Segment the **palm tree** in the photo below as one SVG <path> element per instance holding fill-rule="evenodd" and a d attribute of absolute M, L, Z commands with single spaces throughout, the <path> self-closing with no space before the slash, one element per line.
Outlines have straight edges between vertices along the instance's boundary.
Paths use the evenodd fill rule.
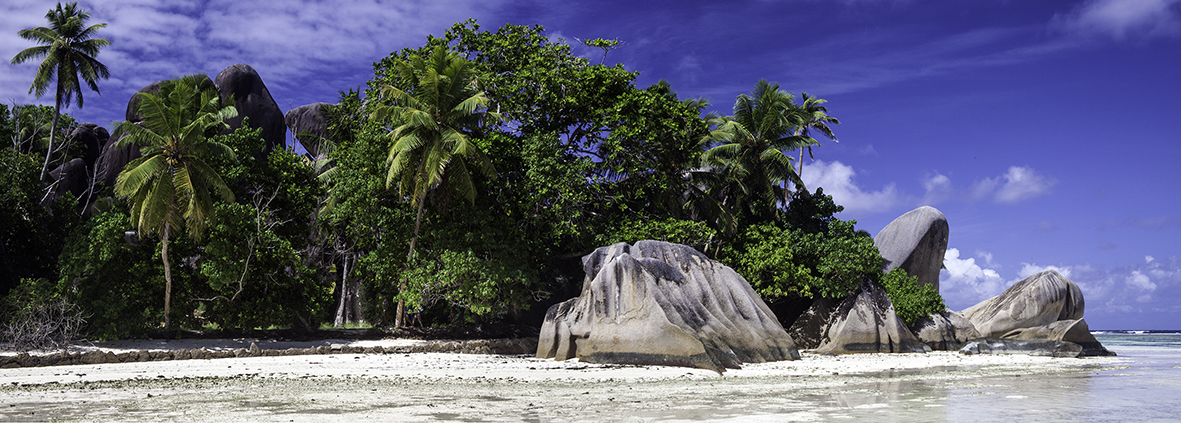
<path fill-rule="evenodd" d="M 109 72 L 106 66 L 95 59 L 100 49 L 110 44 L 109 40 L 93 38 L 98 29 L 105 27 L 105 22 L 86 27 L 85 22 L 91 15 L 78 9 L 76 3 L 69 3 L 64 6 L 58 2 L 56 9 L 51 9 L 45 16 L 51 26 L 22 30 L 17 33 L 21 38 L 41 44 L 21 51 L 11 60 L 11 64 L 18 64 L 44 56 L 29 91 L 39 98 L 47 91 L 50 80 L 56 80 L 55 99 L 55 111 L 51 128 L 50 143 L 40 177 L 43 181 L 51 158 L 57 130 L 58 116 L 63 105 L 68 106 L 76 94 L 76 104 L 80 108 L 84 105 L 79 75 L 95 93 L 100 93 L 96 82 L 98 78 L 109 79 Z"/>
<path fill-rule="evenodd" d="M 764 201 L 773 211 L 788 182 L 803 186 L 786 152 L 806 146 L 807 138 L 796 134 L 794 130 L 802 124 L 791 94 L 781 90 L 778 85 L 759 80 L 750 96 L 743 94 L 737 98 L 734 117 L 712 117 L 710 124 L 716 128 L 707 135 L 709 140 L 721 143 L 706 151 L 702 157 L 704 164 L 724 176 L 725 185 L 712 188 L 721 196 L 723 205 L 736 208 L 746 207 L 756 214 L 763 212 L 757 204 Z"/>
<path fill-rule="evenodd" d="M 170 301 L 172 282 L 168 256 L 168 241 L 173 231 L 185 227 L 194 239 L 199 240 L 213 211 L 213 194 L 228 202 L 233 201 L 233 194 L 220 177 L 204 160 L 211 155 L 222 155 L 235 159 L 231 148 L 208 138 L 229 127 L 224 121 L 238 114 L 233 106 L 222 107 L 218 94 L 209 78 L 203 75 L 192 75 L 163 84 L 157 93 L 137 93 L 139 100 L 137 110 L 143 118 L 142 123 L 121 122 L 116 125 L 116 134 L 123 134 L 119 142 L 121 147 L 131 144 L 139 147 L 144 156 L 127 165 L 118 177 L 114 189 L 118 196 L 129 199 L 132 219 L 140 235 L 159 234 L 161 238 L 161 251 L 165 277 L 164 327 L 170 327 Z"/>
<path fill-rule="evenodd" d="M 398 185 L 400 195 L 410 197 L 411 205 L 417 208 L 414 234 L 411 240 L 407 261 L 413 260 L 427 195 L 443 183 L 470 201 L 474 201 L 475 191 L 469 166 L 491 178 L 496 173 L 490 161 L 473 141 L 472 135 L 481 132 L 485 125 L 500 120 L 500 115 L 486 110 L 490 100 L 476 85 L 478 73 L 466 59 L 441 47 L 436 47 L 428 57 L 412 55 L 396 64 L 397 77 L 403 89 L 388 85 L 382 86 L 383 95 L 393 106 L 379 105 L 373 115 L 376 120 L 391 120 L 394 127 L 388 134 L 393 143 L 388 154 L 387 188 Z M 402 326 L 404 300 L 398 301 L 395 325 Z"/>
<path fill-rule="evenodd" d="M 841 123 L 836 118 L 828 116 L 826 107 L 822 106 L 827 100 L 811 97 L 806 93 L 802 93 L 803 103 L 798 106 L 796 113 L 800 115 L 802 122 L 796 129 L 795 135 L 805 137 L 807 141 L 806 145 L 800 149 L 799 170 L 796 174 L 802 177 L 803 157 L 804 149 L 806 148 L 810 158 L 813 158 L 811 146 L 820 144 L 810 135 L 811 130 L 815 130 L 834 142 L 838 142 L 831 129 L 828 125 Z"/>

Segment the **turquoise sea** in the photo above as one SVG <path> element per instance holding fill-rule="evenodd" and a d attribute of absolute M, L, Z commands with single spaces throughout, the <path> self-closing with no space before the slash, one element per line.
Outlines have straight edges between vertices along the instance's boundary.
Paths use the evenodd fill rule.
<path fill-rule="evenodd" d="M 992 376 L 968 380 L 913 381 L 892 386 L 895 391 L 894 405 L 910 400 L 929 405 L 938 404 L 937 408 L 891 406 L 870 410 L 858 410 L 855 406 L 823 413 L 821 420 L 927 421 L 974 422 L 989 421 L 1030 422 L 1181 422 L 1181 331 L 1093 331 L 1094 335 L 1104 346 L 1118 354 L 1118 359 L 1076 372 L 1041 374 L 1023 377 L 1019 374 Z"/>

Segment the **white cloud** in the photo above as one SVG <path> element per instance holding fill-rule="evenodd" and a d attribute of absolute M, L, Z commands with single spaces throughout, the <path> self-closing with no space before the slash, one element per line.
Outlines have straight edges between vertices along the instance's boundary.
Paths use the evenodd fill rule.
<path fill-rule="evenodd" d="M 959 250 L 955 248 L 948 248 L 945 253 L 944 264 L 945 269 L 941 271 L 940 292 L 949 308 L 960 310 L 969 307 L 1003 292 L 1011 283 L 1006 281 L 995 269 L 981 267 L 974 258 L 961 259 Z M 986 256 L 991 262 L 991 254 L 984 252 L 979 252 L 976 254 Z"/>
<path fill-rule="evenodd" d="M 923 180 L 923 184 L 925 191 L 923 202 L 926 205 L 936 204 L 949 198 L 953 192 L 953 188 L 950 179 L 946 176 L 938 173 L 933 176 L 927 178 Z"/>
<path fill-rule="evenodd" d="M 973 186 L 971 194 L 973 198 L 980 199 L 992 197 L 993 201 L 1000 203 L 1015 203 L 1039 197 L 1048 194 L 1058 181 L 1040 174 L 1031 168 L 1027 167 L 1012 166 L 1004 175 L 992 178 L 986 178 L 976 182 Z"/>
<path fill-rule="evenodd" d="M 1071 266 L 1065 266 L 1063 267 L 1051 265 L 1043 267 L 1028 263 L 1022 263 L 1022 267 L 1018 272 L 1019 279 L 1024 279 L 1041 272 L 1048 270 L 1055 270 L 1064 277 L 1070 278 L 1071 274 Z"/>
<path fill-rule="evenodd" d="M 828 162 L 818 160 L 813 163 L 804 166 L 803 181 L 808 188 L 814 190 L 819 187 L 823 188 L 825 194 L 831 195 L 836 203 L 844 206 L 847 212 L 884 212 L 901 202 L 895 184 L 891 183 L 876 191 L 863 191 L 852 179 L 857 175 L 854 169 L 838 161 Z"/>
<path fill-rule="evenodd" d="M 1146 255 L 1145 258 L 1146 264 L 1150 263 L 1155 260 L 1153 256 L 1149 255 Z"/>
<path fill-rule="evenodd" d="M 1181 0 L 1089 0 L 1069 13 L 1056 15 L 1050 24 L 1060 30 L 1084 36 L 1101 36 L 1119 40 L 1181 35 L 1181 16 L 1180 12 Z"/>
<path fill-rule="evenodd" d="M 1147 291 L 1156 291 L 1157 285 L 1152 282 L 1147 275 L 1142 274 L 1140 271 L 1134 271 L 1125 280 L 1128 286 Z"/>
<path fill-rule="evenodd" d="M 79 5 L 91 13 L 90 23 L 109 23 L 97 35 L 112 42 L 96 56 L 111 69 L 112 79 L 98 82 L 104 97 L 115 103 L 107 105 L 109 119 L 122 119 L 122 110 L 131 94 L 153 81 L 201 72 L 213 77 L 224 68 L 237 63 L 246 63 L 258 71 L 282 110 L 316 101 L 334 101 L 337 89 L 363 84 L 372 74 L 372 63 L 401 48 L 422 46 L 428 34 L 440 35 L 453 24 L 473 16 L 486 16 L 504 1 L 467 0 L 440 2 L 422 0 L 391 2 L 379 0 L 311 0 L 287 2 L 224 0 L 193 2 L 178 0 L 115 0 L 99 2 L 84 2 Z M 51 4 L 37 0 L 14 0 L 0 7 L 0 55 L 6 59 L 32 44 L 15 36 L 19 29 L 48 24 L 43 17 Z M 0 101 L 23 103 L 37 102 L 25 92 L 37 65 L 31 64 L 0 72 Z M 87 107 L 83 111 L 90 112 L 93 92 L 87 91 Z M 53 102 L 51 97 L 39 103 Z M 279 92 L 289 94 L 282 99 Z"/>

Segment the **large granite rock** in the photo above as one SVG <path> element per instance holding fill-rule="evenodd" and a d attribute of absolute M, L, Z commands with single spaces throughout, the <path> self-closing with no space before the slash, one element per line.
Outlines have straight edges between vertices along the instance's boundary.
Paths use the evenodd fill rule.
<path fill-rule="evenodd" d="M 109 132 L 104 128 L 92 123 L 81 123 L 70 133 L 68 143 L 75 145 L 80 145 L 84 146 L 84 152 L 82 157 L 88 169 L 93 169 L 101 154 L 103 148 L 110 138 Z"/>
<path fill-rule="evenodd" d="M 59 199 L 68 196 L 76 198 L 80 197 L 85 192 L 88 187 L 89 174 L 86 168 L 85 161 L 81 158 L 75 158 L 65 164 L 56 168 L 50 172 L 50 177 L 56 181 L 42 203 L 42 207 L 48 207 Z M 80 204 L 87 199 L 83 198 L 78 203 L 79 210 L 84 208 L 85 204 Z"/>
<path fill-rule="evenodd" d="M 537 357 L 563 360 L 574 358 L 589 362 L 666 365 L 705 368 L 721 373 L 727 368 L 739 368 L 740 363 L 799 359 L 798 350 L 769 308 L 744 279 L 730 268 L 712 260 L 690 247 L 658 241 L 640 241 L 633 246 L 622 243 L 600 248 L 583 258 L 586 279 L 580 296 L 551 307 L 547 312 L 539 338 Z"/>
<path fill-rule="evenodd" d="M 1078 357 L 1082 352 L 1083 348 L 1078 344 L 1069 342 L 1050 340 L 1028 340 L 993 338 L 989 337 L 972 340 L 958 351 L 962 354 L 968 355 L 985 354 L 1020 354 L 1038 356 L 1065 357 Z"/>
<path fill-rule="evenodd" d="M 1008 339 L 1032 341 L 1059 341 L 1077 344 L 1082 348 L 1080 356 L 1112 356 L 1116 354 L 1108 350 L 1090 333 L 1089 327 L 1084 319 L 1072 319 L 1070 320 L 1060 320 L 1047 325 L 1028 328 L 1015 329 L 1001 336 L 1002 339 Z"/>
<path fill-rule="evenodd" d="M 235 64 L 218 73 L 214 81 L 223 103 L 227 105 L 231 96 L 238 113 L 236 117 L 226 120 L 232 130 L 241 127 L 241 123 L 244 118 L 249 118 L 250 125 L 262 130 L 261 135 L 266 143 L 266 152 L 272 151 L 275 147 L 285 147 L 286 135 L 286 128 L 283 114 L 273 99 L 257 72 L 250 66 L 243 64 Z"/>
<path fill-rule="evenodd" d="M 932 207 L 924 206 L 901 215 L 884 228 L 874 237 L 874 242 L 884 259 L 883 270 L 887 272 L 899 267 L 903 268 L 907 273 L 918 278 L 918 283 L 932 286 L 937 292 L 939 288 L 939 274 L 948 242 L 949 228 L 946 218 L 943 213 Z"/>
<path fill-rule="evenodd" d="M 912 333 L 922 342 L 934 350 L 945 351 L 958 350 L 969 341 L 980 337 L 979 333 L 971 322 L 958 312 L 946 310 L 939 313 L 933 313 L 910 326 Z"/>
<path fill-rule="evenodd" d="M 875 284 L 867 282 L 842 302 L 832 315 L 824 340 L 816 351 L 818 353 L 908 353 L 913 352 L 922 353 L 928 350 L 924 344 L 916 338 L 897 315 L 892 304 L 885 291 Z"/>
<path fill-rule="evenodd" d="M 817 348 L 824 342 L 830 322 L 841 301 L 827 298 L 817 298 L 793 323 L 787 331 L 799 349 L 811 350 Z"/>
<path fill-rule="evenodd" d="M 328 123 L 322 112 L 325 108 L 334 106 L 329 103 L 318 102 L 302 106 L 289 110 L 284 117 L 285 123 L 295 137 L 309 154 L 314 157 L 318 157 L 320 152 L 320 138 L 327 138 Z M 310 133 L 313 137 L 299 137 L 304 133 Z"/>
<path fill-rule="evenodd" d="M 96 178 L 101 182 L 113 187 L 119 174 L 128 163 L 142 156 L 140 149 L 135 145 L 118 146 L 118 142 L 122 137 L 122 135 L 115 135 L 104 147 L 100 158 L 97 164 L 98 168 Z"/>
<path fill-rule="evenodd" d="M 1013 330 L 1047 325 L 1060 320 L 1082 319 L 1085 306 L 1082 292 L 1077 285 L 1054 270 L 1047 270 L 1031 276 L 1013 285 L 1000 294 L 962 311 L 963 316 L 970 320 L 982 337 L 1000 337 Z"/>

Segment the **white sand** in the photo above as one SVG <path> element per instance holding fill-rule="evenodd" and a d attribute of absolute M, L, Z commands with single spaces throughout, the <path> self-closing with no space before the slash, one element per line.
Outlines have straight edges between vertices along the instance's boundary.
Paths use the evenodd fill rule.
<path fill-rule="evenodd" d="M 991 377 L 1012 377 L 1083 373 L 1122 363 L 1120 358 L 1067 359 L 1018 355 L 962 355 L 951 351 L 922 354 L 868 354 L 828 356 L 805 353 L 800 361 L 748 364 L 720 375 L 708 370 L 674 367 L 608 365 L 513 356 L 422 353 L 416 354 L 347 354 L 241 358 L 0 369 L 0 405 L 0 421 L 5 417 L 58 418 L 151 420 L 162 416 L 182 420 L 253 420 L 312 421 L 329 419 L 431 420 L 664 420 L 695 419 L 707 414 L 711 420 L 742 419 L 758 415 L 776 420 L 817 417 L 803 412 L 834 401 L 851 408 L 883 403 L 880 395 L 867 393 L 864 387 L 888 383 L 897 398 L 909 383 L 957 383 Z M 327 341 L 265 345 L 257 340 L 180 340 L 97 344 L 85 348 L 119 352 L 131 349 L 207 348 L 242 349 L 255 341 L 262 349 L 328 345 L 395 346 L 417 341 Z M 812 392 L 810 400 L 779 403 L 790 393 Z"/>

